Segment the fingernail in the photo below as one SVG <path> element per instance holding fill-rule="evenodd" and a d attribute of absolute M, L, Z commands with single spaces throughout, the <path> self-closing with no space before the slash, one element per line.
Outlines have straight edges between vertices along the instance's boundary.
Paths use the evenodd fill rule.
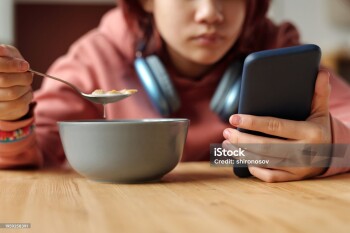
<path fill-rule="evenodd" d="M 331 76 L 332 76 L 330 71 L 327 71 L 328 77 L 328 83 L 330 80 Z"/>
<path fill-rule="evenodd" d="M 21 67 L 19 67 L 21 71 L 27 71 L 29 68 L 29 64 L 25 61 L 21 61 L 19 66 Z"/>
<path fill-rule="evenodd" d="M 232 133 L 232 130 L 230 129 L 225 129 L 223 133 L 225 137 L 229 137 Z"/>
<path fill-rule="evenodd" d="M 320 71 L 327 73 L 328 77 L 328 81 L 330 79 L 332 75 L 330 71 L 326 69 L 320 69 Z"/>
<path fill-rule="evenodd" d="M 230 121 L 231 125 L 235 125 L 236 126 L 240 124 L 241 122 L 241 117 L 238 115 L 232 115 L 230 118 L 229 123 Z"/>

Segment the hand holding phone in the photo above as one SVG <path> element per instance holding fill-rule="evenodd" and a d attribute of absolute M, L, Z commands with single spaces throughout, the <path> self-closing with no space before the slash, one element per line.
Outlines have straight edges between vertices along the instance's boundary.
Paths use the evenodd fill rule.
<path fill-rule="evenodd" d="M 259 116 L 270 116 L 285 119 L 303 121 L 310 115 L 311 107 L 314 91 L 315 83 L 319 69 L 319 64 L 321 56 L 321 49 L 316 45 L 310 44 L 285 48 L 262 51 L 250 54 L 245 60 L 243 70 L 239 106 L 238 113 Z M 248 167 L 244 165 L 239 167 L 234 165 L 234 173 L 240 177 L 246 177 L 250 176 Z M 268 137 L 271 136 L 262 133 L 238 129 L 239 131 Z"/>

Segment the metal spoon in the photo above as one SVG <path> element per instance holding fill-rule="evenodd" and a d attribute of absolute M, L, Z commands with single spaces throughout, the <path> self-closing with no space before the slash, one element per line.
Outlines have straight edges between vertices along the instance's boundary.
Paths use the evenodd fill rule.
<path fill-rule="evenodd" d="M 63 83 L 71 87 L 83 97 L 88 100 L 92 102 L 105 105 L 103 104 L 113 103 L 119 101 L 132 95 L 134 93 L 126 93 L 106 94 L 102 94 L 98 95 L 94 94 L 88 94 L 84 93 L 74 85 L 69 82 L 66 81 L 56 77 L 35 71 L 31 69 L 27 70 L 32 73 L 43 77 L 47 77 Z"/>

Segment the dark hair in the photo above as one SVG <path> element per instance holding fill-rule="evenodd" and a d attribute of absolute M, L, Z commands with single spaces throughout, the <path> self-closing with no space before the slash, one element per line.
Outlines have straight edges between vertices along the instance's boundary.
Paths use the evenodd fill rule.
<path fill-rule="evenodd" d="M 269 8 L 270 0 L 246 0 L 247 5 L 246 10 L 247 8 L 246 16 L 241 35 L 238 40 L 235 44 L 236 51 L 241 54 L 245 55 L 253 51 L 258 50 L 256 46 L 257 37 L 256 32 L 260 30 L 257 30 L 262 27 L 265 20 L 266 14 Z M 126 21 L 132 33 L 134 33 L 147 38 L 150 28 L 152 28 L 153 19 L 152 15 L 146 12 L 143 8 L 139 0 L 118 0 L 119 7 L 121 7 Z"/>
<path fill-rule="evenodd" d="M 137 33 L 141 30 L 144 30 L 151 25 L 148 24 L 152 23 L 152 15 L 146 12 L 143 8 L 140 2 L 140 0 L 118 0 L 118 5 L 122 10 L 125 19 L 130 29 L 133 33 Z"/>

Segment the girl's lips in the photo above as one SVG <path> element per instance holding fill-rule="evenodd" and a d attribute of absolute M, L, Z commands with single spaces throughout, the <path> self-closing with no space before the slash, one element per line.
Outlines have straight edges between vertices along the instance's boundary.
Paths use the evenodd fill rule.
<path fill-rule="evenodd" d="M 217 34 L 202 34 L 204 35 L 197 36 L 192 39 L 197 43 L 201 45 L 208 45 L 206 46 L 212 45 L 216 45 L 220 43 L 223 39 L 223 37 L 222 37 Z"/>

